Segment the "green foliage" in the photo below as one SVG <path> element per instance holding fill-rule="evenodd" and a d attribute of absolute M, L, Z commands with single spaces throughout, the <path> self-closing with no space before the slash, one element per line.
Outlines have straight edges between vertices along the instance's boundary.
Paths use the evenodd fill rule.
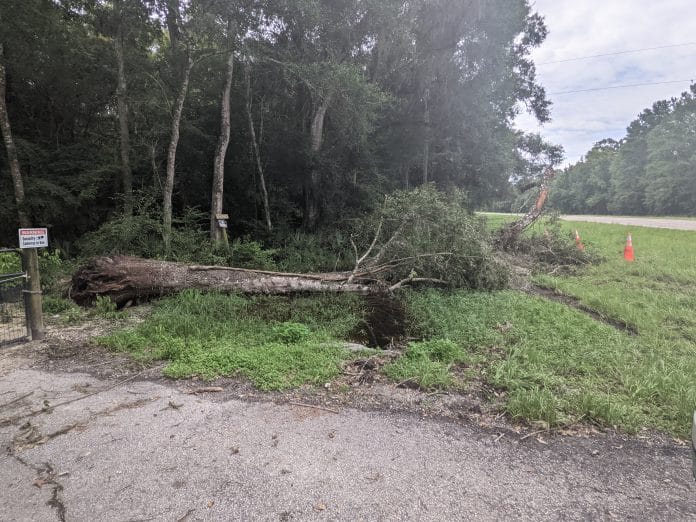
<path fill-rule="evenodd" d="M 353 256 L 346 238 L 348 234 L 341 234 L 340 230 L 334 230 L 330 232 L 322 231 L 312 234 L 301 232 L 287 233 L 277 240 L 276 258 L 278 269 L 290 272 L 326 272 L 352 269 L 354 262 Z"/>
<path fill-rule="evenodd" d="M 696 84 L 678 98 L 656 102 L 651 109 L 647 109 L 629 126 L 627 136 L 619 142 L 612 140 L 604 140 L 596 144 L 582 160 L 567 169 L 558 177 L 551 192 L 551 204 L 567 213 L 682 215 L 696 215 L 696 116 Z"/>
<path fill-rule="evenodd" d="M 101 296 L 97 296 L 94 306 L 91 311 L 91 314 L 105 319 L 110 319 L 119 318 L 121 315 L 117 311 L 117 307 L 115 303 L 108 297 Z"/>
<path fill-rule="evenodd" d="M 557 426 L 559 417 L 557 399 L 551 391 L 537 388 L 527 390 L 517 391 L 510 396 L 506 405 L 506 409 L 510 415 L 516 418 L 537 420 L 545 423 L 550 426 Z"/>
<path fill-rule="evenodd" d="M 440 280 L 453 287 L 465 287 L 485 289 L 503 288 L 507 283 L 508 274 L 505 268 L 495 260 L 490 242 L 490 235 L 483 220 L 475 216 L 467 209 L 466 198 L 457 190 L 450 195 L 439 193 L 433 186 L 429 185 L 415 190 L 398 192 L 386 198 L 384 205 L 365 221 L 359 222 L 357 234 L 361 235 L 363 248 L 367 248 L 376 229 L 380 229 L 380 239 L 376 249 L 383 252 L 380 262 L 391 266 L 387 274 L 392 281 L 404 280 L 412 274 L 416 277 Z"/>
<path fill-rule="evenodd" d="M 551 268 L 556 269 L 560 267 L 577 267 L 601 263 L 602 257 L 590 242 L 586 245 L 584 250 L 579 249 L 575 240 L 574 231 L 569 230 L 567 226 L 562 226 L 558 216 L 552 216 L 536 223 L 513 243 L 506 244 L 506 250 L 514 254 L 525 254 L 531 257 L 542 271 Z"/>
<path fill-rule="evenodd" d="M 50 250 L 46 249 L 39 250 L 39 265 L 42 287 L 49 292 L 53 291 L 60 292 L 60 288 L 64 282 L 70 278 L 75 266 L 74 261 L 66 260 L 63 255 L 63 252 L 59 249 Z"/>
<path fill-rule="evenodd" d="M 118 254 L 149 258 L 170 259 L 176 261 L 215 265 L 223 265 L 246 268 L 273 270 L 276 266 L 273 258 L 276 254 L 275 250 L 264 248 L 259 242 L 244 238 L 234 239 L 228 246 L 212 244 L 206 229 L 207 217 L 195 209 L 187 209 L 184 215 L 175 220 L 175 227 L 172 231 L 172 243 L 169 252 L 166 251 L 162 236 L 161 214 L 152 200 L 146 200 L 133 216 L 120 215 L 103 224 L 99 229 L 84 236 L 78 244 L 83 257 Z"/>
<path fill-rule="evenodd" d="M 277 267 L 274 258 L 277 254 L 277 250 L 264 248 L 259 242 L 246 238 L 233 240 L 227 249 L 223 246 L 219 246 L 214 249 L 214 257 L 210 260 L 216 264 L 225 264 L 232 267 L 265 270 L 275 270 Z M 218 258 L 223 262 L 217 261 Z"/>
<path fill-rule="evenodd" d="M 696 384 L 691 376 L 696 374 L 696 323 L 693 319 L 693 282 L 696 278 L 691 260 L 696 254 L 691 232 L 650 229 L 631 229 L 639 256 L 634 264 L 623 262 L 622 249 L 628 231 L 626 227 L 584 223 L 567 223 L 562 226 L 567 231 L 579 228 L 581 234 L 607 260 L 602 264 L 588 266 L 580 272 L 564 276 L 537 275 L 536 282 L 581 299 L 582 304 L 613 320 L 623 322 L 638 330 L 639 335 L 632 336 L 562 304 L 507 291 L 491 294 L 462 292 L 448 293 L 433 291 L 407 293 L 410 328 L 409 335 L 432 339 L 450 339 L 472 356 L 478 378 L 507 391 L 505 408 L 511 415 L 561 425 L 583 419 L 632 431 L 648 426 L 682 436 L 687 435 L 696 402 Z"/>
<path fill-rule="evenodd" d="M 402 357 L 384 367 L 384 373 L 393 380 L 398 382 L 411 381 L 424 390 L 449 388 L 455 383 L 450 371 L 453 364 L 467 359 L 466 355 L 457 343 L 444 339 L 435 340 L 416 343 L 411 343 Z"/>
<path fill-rule="evenodd" d="M 307 384 L 323 384 L 340 373 L 340 363 L 354 355 L 340 348 L 339 340 L 344 339 L 356 328 L 363 313 L 360 301 L 354 296 L 320 296 L 289 299 L 277 297 L 244 297 L 235 295 L 205 294 L 187 290 L 177 296 L 158 302 L 151 316 L 142 324 L 134 328 L 123 330 L 100 340 L 105 345 L 145 361 L 158 360 L 169 361 L 164 373 L 173 378 L 197 376 L 208 379 L 226 375 L 238 375 L 246 377 L 262 390 L 280 390 Z"/>
<path fill-rule="evenodd" d="M 21 264 L 21 255 L 9 252 L 8 252 L 6 253 L 0 253 L 0 274 L 7 273 L 17 273 L 22 271 Z"/>
<path fill-rule="evenodd" d="M 76 304 L 70 300 L 52 295 L 44 295 L 43 300 L 43 312 L 50 315 L 60 314 L 71 311 L 77 308 Z"/>
<path fill-rule="evenodd" d="M 273 328 L 273 333 L 279 342 L 286 344 L 294 344 L 309 339 L 311 336 L 311 332 L 309 328 L 302 324 L 290 322 L 286 322 L 274 327 Z"/>
<path fill-rule="evenodd" d="M 244 42 L 250 94 L 243 74 L 234 74 L 231 114 L 244 116 L 233 127 L 225 168 L 224 208 L 230 213 L 230 238 L 250 238 L 268 246 L 255 156 L 250 151 L 251 139 L 245 112 L 250 104 L 275 227 L 291 233 L 307 222 L 308 200 L 317 200 L 322 225 L 360 216 L 385 195 L 420 180 L 424 160 L 428 165 L 428 179 L 442 189 L 456 186 L 470 193 L 477 203 L 505 189 L 511 176 L 528 177 L 559 151 L 515 130 L 512 121 L 523 104 L 541 121 L 548 119 L 548 104 L 529 55 L 546 38 L 546 27 L 527 0 L 496 0 L 477 10 L 461 2 L 284 1 L 262 3 L 180 2 L 182 28 L 167 27 L 166 2 L 138 0 L 117 3 L 31 0 L 4 0 L 0 22 L 8 80 L 7 103 L 27 192 L 27 208 L 35 224 L 51 224 L 52 242 L 71 258 L 77 241 L 84 256 L 112 251 L 162 258 L 160 216 L 136 211 L 136 217 L 118 217 L 126 201 L 121 175 L 118 112 L 114 99 L 118 73 L 114 37 L 122 36 L 130 135 L 130 167 L 134 187 L 149 192 L 160 202 L 171 127 L 171 104 L 179 91 L 184 47 L 191 46 L 195 58 L 208 57 L 194 67 L 184 108 L 176 159 L 173 206 L 175 215 L 184 215 L 189 206 L 209 210 L 213 156 L 220 129 L 219 95 L 225 75 L 227 50 Z M 208 217 L 192 227 L 180 222 L 173 239 L 172 259 L 201 261 L 210 250 L 204 240 Z M 9 176 L 0 176 L 0 244 L 14 244 L 17 215 Z M 326 106 L 320 151 L 314 155 L 310 130 L 320 106 Z M 329 257 L 345 252 L 346 244 L 326 258 L 306 260 L 329 265 Z M 289 255 L 287 265 L 305 265 Z M 429 143 L 430 157 L 424 158 L 424 144 Z"/>

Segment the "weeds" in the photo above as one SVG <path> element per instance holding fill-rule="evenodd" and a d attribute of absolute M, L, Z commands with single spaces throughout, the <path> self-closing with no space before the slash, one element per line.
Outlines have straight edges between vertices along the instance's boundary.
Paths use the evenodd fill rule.
<path fill-rule="evenodd" d="M 341 348 L 340 339 L 345 339 L 356 327 L 363 313 L 359 298 L 349 295 L 288 298 L 274 297 L 246 297 L 188 291 L 158 302 L 151 317 L 143 324 L 101 339 L 100 343 L 119 351 L 127 352 L 144 361 L 157 360 L 170 361 L 163 373 L 172 378 L 197 376 L 208 380 L 221 376 L 241 375 L 249 379 L 261 390 L 281 390 L 305 384 L 319 384 L 327 382 L 339 374 L 341 362 L 356 356 Z"/>
<path fill-rule="evenodd" d="M 633 432 L 645 426 L 661 429 L 684 437 L 690 429 L 690 420 L 696 405 L 696 355 L 693 344 L 687 341 L 675 342 L 675 332 L 663 333 L 642 330 L 638 337 L 628 335 L 583 313 L 554 302 L 512 291 L 493 293 L 453 292 L 410 292 L 407 297 L 411 326 L 410 334 L 430 339 L 448 339 L 475 360 L 476 378 L 507 392 L 506 412 L 515 417 L 543 421 L 553 425 L 562 425 L 583 419 Z M 401 371 L 387 374 L 394 379 L 418 378 L 419 374 L 434 367 L 409 365 L 408 355 L 395 363 Z M 437 375 L 440 387 L 456 385 L 451 376 Z"/>
<path fill-rule="evenodd" d="M 454 363 L 461 362 L 467 359 L 466 355 L 460 346 L 449 340 L 439 339 L 436 340 L 410 344 L 404 355 L 384 368 L 384 374 L 396 381 L 411 381 L 424 390 L 448 388 L 454 385 L 454 379 L 449 371 Z"/>

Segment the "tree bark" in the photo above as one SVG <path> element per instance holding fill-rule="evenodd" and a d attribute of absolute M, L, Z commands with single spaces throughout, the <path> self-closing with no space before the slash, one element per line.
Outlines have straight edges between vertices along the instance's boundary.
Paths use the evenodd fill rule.
<path fill-rule="evenodd" d="M 306 229 L 313 230 L 317 228 L 321 212 L 321 201 L 319 192 L 320 178 L 320 173 L 316 163 L 323 143 L 323 132 L 326 114 L 331 100 L 328 96 L 317 108 L 314 114 L 310 128 L 311 160 L 310 172 L 305 184 L 305 196 L 304 225 Z"/>
<path fill-rule="evenodd" d="M 225 159 L 230 139 L 230 100 L 234 69 L 234 52 L 230 51 L 227 62 L 227 72 L 221 100 L 221 122 L 220 133 L 215 153 L 211 205 L 211 212 L 210 227 L 211 239 L 215 242 L 219 242 L 223 240 L 222 229 L 218 226 L 216 215 L 223 213 L 224 175 Z"/>
<path fill-rule="evenodd" d="M 4 63 L 4 45 L 0 41 L 0 126 L 7 153 L 14 190 L 20 228 L 31 228 L 31 219 L 25 207 L 26 202 L 23 181 L 17 152 L 12 133 L 6 102 L 6 71 Z M 28 291 L 25 295 L 25 306 L 28 313 L 28 326 L 33 340 L 40 340 L 44 338 L 44 327 L 42 309 L 41 286 L 38 262 L 38 252 L 36 247 L 22 250 L 23 266 L 29 276 L 27 282 Z"/>
<path fill-rule="evenodd" d="M 167 158 L 166 177 L 163 198 L 163 238 L 166 251 L 170 251 L 171 241 L 172 219 L 172 199 L 175 175 L 176 159 L 176 155 L 180 134 L 180 122 L 187 93 L 192 68 L 194 63 L 190 53 L 187 53 L 187 62 L 183 74 L 180 90 L 176 101 L 174 113 L 172 118 L 170 142 L 168 148 Z"/>
<path fill-rule="evenodd" d="M 256 162 L 256 166 L 259 178 L 260 187 L 264 209 L 265 223 L 267 232 L 271 232 L 273 228 L 271 218 L 269 200 L 263 167 L 260 154 L 259 144 L 257 138 L 253 119 L 250 75 L 247 68 L 246 77 L 246 82 L 247 86 L 246 93 L 246 107 L 252 145 Z"/>
<path fill-rule="evenodd" d="M 555 176 L 555 171 L 551 168 L 547 169 L 541 182 L 540 191 L 534 206 L 525 216 L 507 225 L 500 230 L 497 240 L 498 245 L 506 248 L 515 244 L 523 231 L 533 224 L 543 213 L 544 207 L 548 197 L 549 187 Z"/>
<path fill-rule="evenodd" d="M 429 98 L 430 94 L 429 89 L 425 91 L 424 100 L 425 105 L 424 114 L 424 141 L 423 164 L 422 179 L 423 177 L 423 184 L 427 184 L 429 181 L 430 149 L 430 117 Z"/>
<path fill-rule="evenodd" d="M 31 228 L 31 221 L 26 208 L 24 185 L 20 169 L 19 160 L 11 129 L 6 102 L 6 72 L 4 62 L 4 47 L 0 41 L 0 124 L 8 158 L 10 169 L 10 173 L 12 178 L 19 223 L 22 228 Z"/>
<path fill-rule="evenodd" d="M 117 96 L 118 116 L 119 120 L 121 159 L 122 187 L 124 198 L 124 213 L 130 216 L 133 212 L 133 197 L 132 174 L 130 162 L 130 153 L 128 115 L 127 90 L 127 84 L 125 72 L 125 63 L 123 41 L 123 22 L 119 20 L 119 27 L 113 42 L 118 67 Z"/>
<path fill-rule="evenodd" d="M 277 273 L 224 267 L 193 266 L 177 263 L 121 256 L 96 258 L 80 269 L 73 277 L 70 295 L 75 302 L 82 305 L 90 304 L 99 296 L 109 296 L 119 307 L 131 302 L 143 301 L 179 292 L 186 289 L 193 289 L 254 294 L 272 294 L 283 295 L 313 292 L 333 292 L 366 294 L 384 292 L 384 286 L 365 284 L 361 282 L 346 283 L 352 273 L 306 274 Z"/>
<path fill-rule="evenodd" d="M 174 56 L 178 55 L 180 35 L 179 27 L 180 11 L 179 0 L 167 0 L 166 17 L 167 28 L 169 33 L 170 45 Z"/>

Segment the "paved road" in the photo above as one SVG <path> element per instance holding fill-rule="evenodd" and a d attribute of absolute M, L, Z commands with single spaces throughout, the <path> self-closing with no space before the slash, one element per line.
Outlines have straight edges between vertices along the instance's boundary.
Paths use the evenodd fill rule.
<path fill-rule="evenodd" d="M 184 392 L 196 383 L 170 383 L 160 380 L 105 380 L 85 374 L 46 369 L 27 361 L 4 363 L 0 355 L 0 519 L 8 521 L 26 521 L 361 520 L 558 520 L 619 519 L 684 520 L 696 518 L 696 492 L 688 449 L 667 439 L 635 438 L 616 436 L 522 438 L 514 432 L 485 428 L 470 420 L 442 422 L 410 414 L 340 408 L 335 412 L 264 401 L 251 402 L 223 394 L 191 395 Z M 11 423 L 1 419 L 25 415 Z"/>
<path fill-rule="evenodd" d="M 679 219 L 669 218 L 635 217 L 609 216 L 577 215 L 564 215 L 560 218 L 567 221 L 575 221 L 614 224 L 655 228 L 696 231 L 696 220 Z"/>

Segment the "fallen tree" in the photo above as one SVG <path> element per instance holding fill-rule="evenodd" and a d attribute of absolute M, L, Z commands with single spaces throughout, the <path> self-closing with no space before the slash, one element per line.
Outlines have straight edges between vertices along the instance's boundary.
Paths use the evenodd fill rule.
<path fill-rule="evenodd" d="M 186 289 L 192 289 L 253 294 L 283 294 L 318 292 L 348 292 L 364 294 L 384 292 L 385 286 L 374 283 L 370 284 L 362 280 L 363 274 L 346 273 L 310 274 L 295 274 L 210 266 L 201 266 L 124 256 L 106 256 L 93 259 L 77 271 L 73 276 L 70 295 L 75 302 L 83 306 L 92 304 L 97 296 L 107 296 L 120 307 L 133 302 L 140 302 L 176 293 Z"/>
<path fill-rule="evenodd" d="M 256 294 L 287 294 L 317 292 L 347 292 L 365 294 L 390 292 L 414 284 L 462 288 L 497 289 L 507 285 L 508 270 L 496 262 L 484 222 L 466 210 L 461 194 L 448 195 L 440 194 L 431 186 L 389 196 L 382 207 L 356 224 L 350 243 L 354 256 L 353 270 L 324 273 L 289 273 L 217 266 L 203 266 L 116 255 L 98 257 L 90 261 L 74 274 L 70 294 L 78 304 L 89 305 L 99 296 L 108 296 L 119 306 L 125 306 L 131 301 L 143 301 L 189 289 Z"/>
<path fill-rule="evenodd" d="M 545 205 L 548 197 L 550 186 L 556 174 L 554 170 L 549 167 L 546 171 L 541 181 L 539 194 L 533 207 L 523 216 L 519 219 L 510 223 L 502 228 L 499 233 L 497 240 L 497 245 L 505 250 L 517 243 L 522 233 L 539 219 L 543 214 Z"/>

